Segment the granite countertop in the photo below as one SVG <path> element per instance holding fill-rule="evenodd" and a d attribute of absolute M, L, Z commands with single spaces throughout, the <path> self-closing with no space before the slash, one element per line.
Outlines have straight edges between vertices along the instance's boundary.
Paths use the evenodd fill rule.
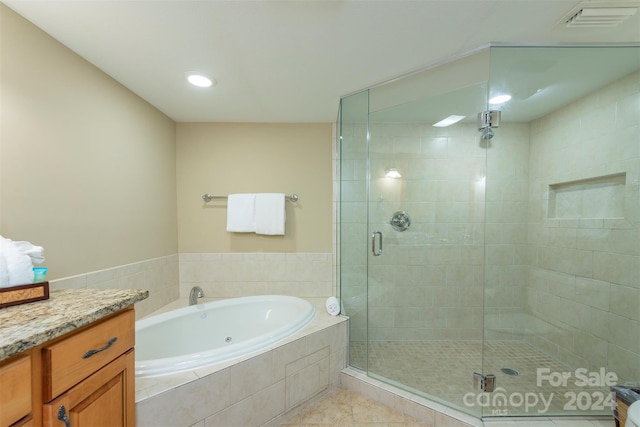
<path fill-rule="evenodd" d="M 147 290 L 123 289 L 66 289 L 50 291 L 50 299 L 0 309 L 0 361 L 100 319 L 147 298 L 149 294 Z"/>

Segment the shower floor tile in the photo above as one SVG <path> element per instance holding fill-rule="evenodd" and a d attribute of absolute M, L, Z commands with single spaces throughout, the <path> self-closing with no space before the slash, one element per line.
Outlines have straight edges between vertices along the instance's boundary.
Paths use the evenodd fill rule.
<path fill-rule="evenodd" d="M 385 342 L 370 342 L 368 366 L 369 374 L 402 387 L 407 387 L 420 394 L 467 412 L 477 413 L 481 408 L 486 416 L 554 415 L 583 414 L 594 415 L 611 414 L 609 388 L 598 386 L 580 386 L 575 370 L 569 368 L 527 343 L 515 342 L 439 341 L 417 342 Z M 492 393 L 480 393 L 473 389 L 473 372 L 480 372 L 496 375 L 496 390 Z M 365 342 L 350 342 L 351 365 L 363 369 L 367 367 Z M 554 384 L 538 375 L 538 368 L 548 369 L 548 373 L 556 376 L 569 375 L 564 384 Z M 502 368 L 516 369 L 518 376 L 508 375 L 502 372 Z M 482 356 L 484 347 L 484 369 Z"/>

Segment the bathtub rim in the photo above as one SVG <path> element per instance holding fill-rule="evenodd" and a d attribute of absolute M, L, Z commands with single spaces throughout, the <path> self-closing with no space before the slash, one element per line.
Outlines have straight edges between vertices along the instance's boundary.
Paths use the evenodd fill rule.
<path fill-rule="evenodd" d="M 185 306 L 146 317 L 137 321 L 135 326 L 136 332 L 140 329 L 158 324 L 188 314 L 207 310 L 213 307 L 227 307 L 249 303 L 274 300 L 291 302 L 298 306 L 302 306 L 306 311 L 294 325 L 285 325 L 275 329 L 268 336 L 262 335 L 232 345 L 237 345 L 232 352 L 225 353 L 225 357 L 218 357 L 219 349 L 197 353 L 161 358 L 135 361 L 135 379 L 153 378 L 174 375 L 206 368 L 220 363 L 224 363 L 245 356 L 250 356 L 289 338 L 309 325 L 316 318 L 318 310 L 311 302 L 303 298 L 286 295 L 268 294 L 270 295 L 257 295 L 210 300 L 200 304 Z M 169 370 L 166 365 L 174 365 L 181 361 L 180 367 Z"/>
<path fill-rule="evenodd" d="M 322 334 L 331 328 L 340 324 L 348 325 L 349 318 L 344 315 L 332 316 L 328 314 L 325 308 L 326 297 L 300 297 L 314 304 L 317 312 L 316 316 L 309 325 L 280 342 L 249 355 L 241 356 L 232 360 L 215 364 L 208 367 L 194 370 L 187 372 L 156 377 L 142 378 L 135 379 L 135 399 L 137 404 L 156 397 L 172 390 L 211 376 L 231 372 L 239 367 L 242 363 L 256 359 L 267 353 L 277 354 L 280 349 L 296 341 L 300 342 L 318 334 Z M 186 306 L 187 298 L 178 298 L 144 317 L 145 318 Z M 205 297 L 206 302 L 228 298 L 220 298 Z"/>

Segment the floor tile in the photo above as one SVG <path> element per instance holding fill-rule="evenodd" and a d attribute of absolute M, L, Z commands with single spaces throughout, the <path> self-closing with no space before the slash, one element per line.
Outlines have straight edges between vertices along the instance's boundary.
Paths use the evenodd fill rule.
<path fill-rule="evenodd" d="M 280 427 L 434 427 L 430 424 L 421 422 L 394 409 L 349 390 L 342 388 L 337 388 L 304 408 Z"/>

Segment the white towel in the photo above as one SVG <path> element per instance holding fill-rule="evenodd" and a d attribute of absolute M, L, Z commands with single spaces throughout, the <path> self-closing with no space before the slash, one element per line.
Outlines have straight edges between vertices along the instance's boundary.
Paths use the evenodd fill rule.
<path fill-rule="evenodd" d="M 244 193 L 242 194 L 232 194 L 228 196 L 227 213 L 227 232 L 256 232 L 255 217 L 255 204 L 256 194 Z"/>
<path fill-rule="evenodd" d="M 0 254 L 0 288 L 3 288 L 9 286 L 9 281 L 8 268 L 6 262 L 6 258 Z"/>
<path fill-rule="evenodd" d="M 30 256 L 33 263 L 39 264 L 43 263 L 45 259 L 43 255 L 44 249 L 42 246 L 36 246 L 26 241 L 13 241 L 19 251 L 26 255 Z"/>
<path fill-rule="evenodd" d="M 285 195 L 282 193 L 258 193 L 255 198 L 255 230 L 256 234 L 273 235 L 285 235 L 285 222 L 286 218 L 285 209 Z"/>
<path fill-rule="evenodd" d="M 2 258 L 2 265 L 0 268 L 0 287 L 12 286 L 29 284 L 33 283 L 34 277 L 32 260 L 30 256 L 20 251 L 16 243 L 9 239 L 4 238 L 0 235 L 0 255 Z"/>

